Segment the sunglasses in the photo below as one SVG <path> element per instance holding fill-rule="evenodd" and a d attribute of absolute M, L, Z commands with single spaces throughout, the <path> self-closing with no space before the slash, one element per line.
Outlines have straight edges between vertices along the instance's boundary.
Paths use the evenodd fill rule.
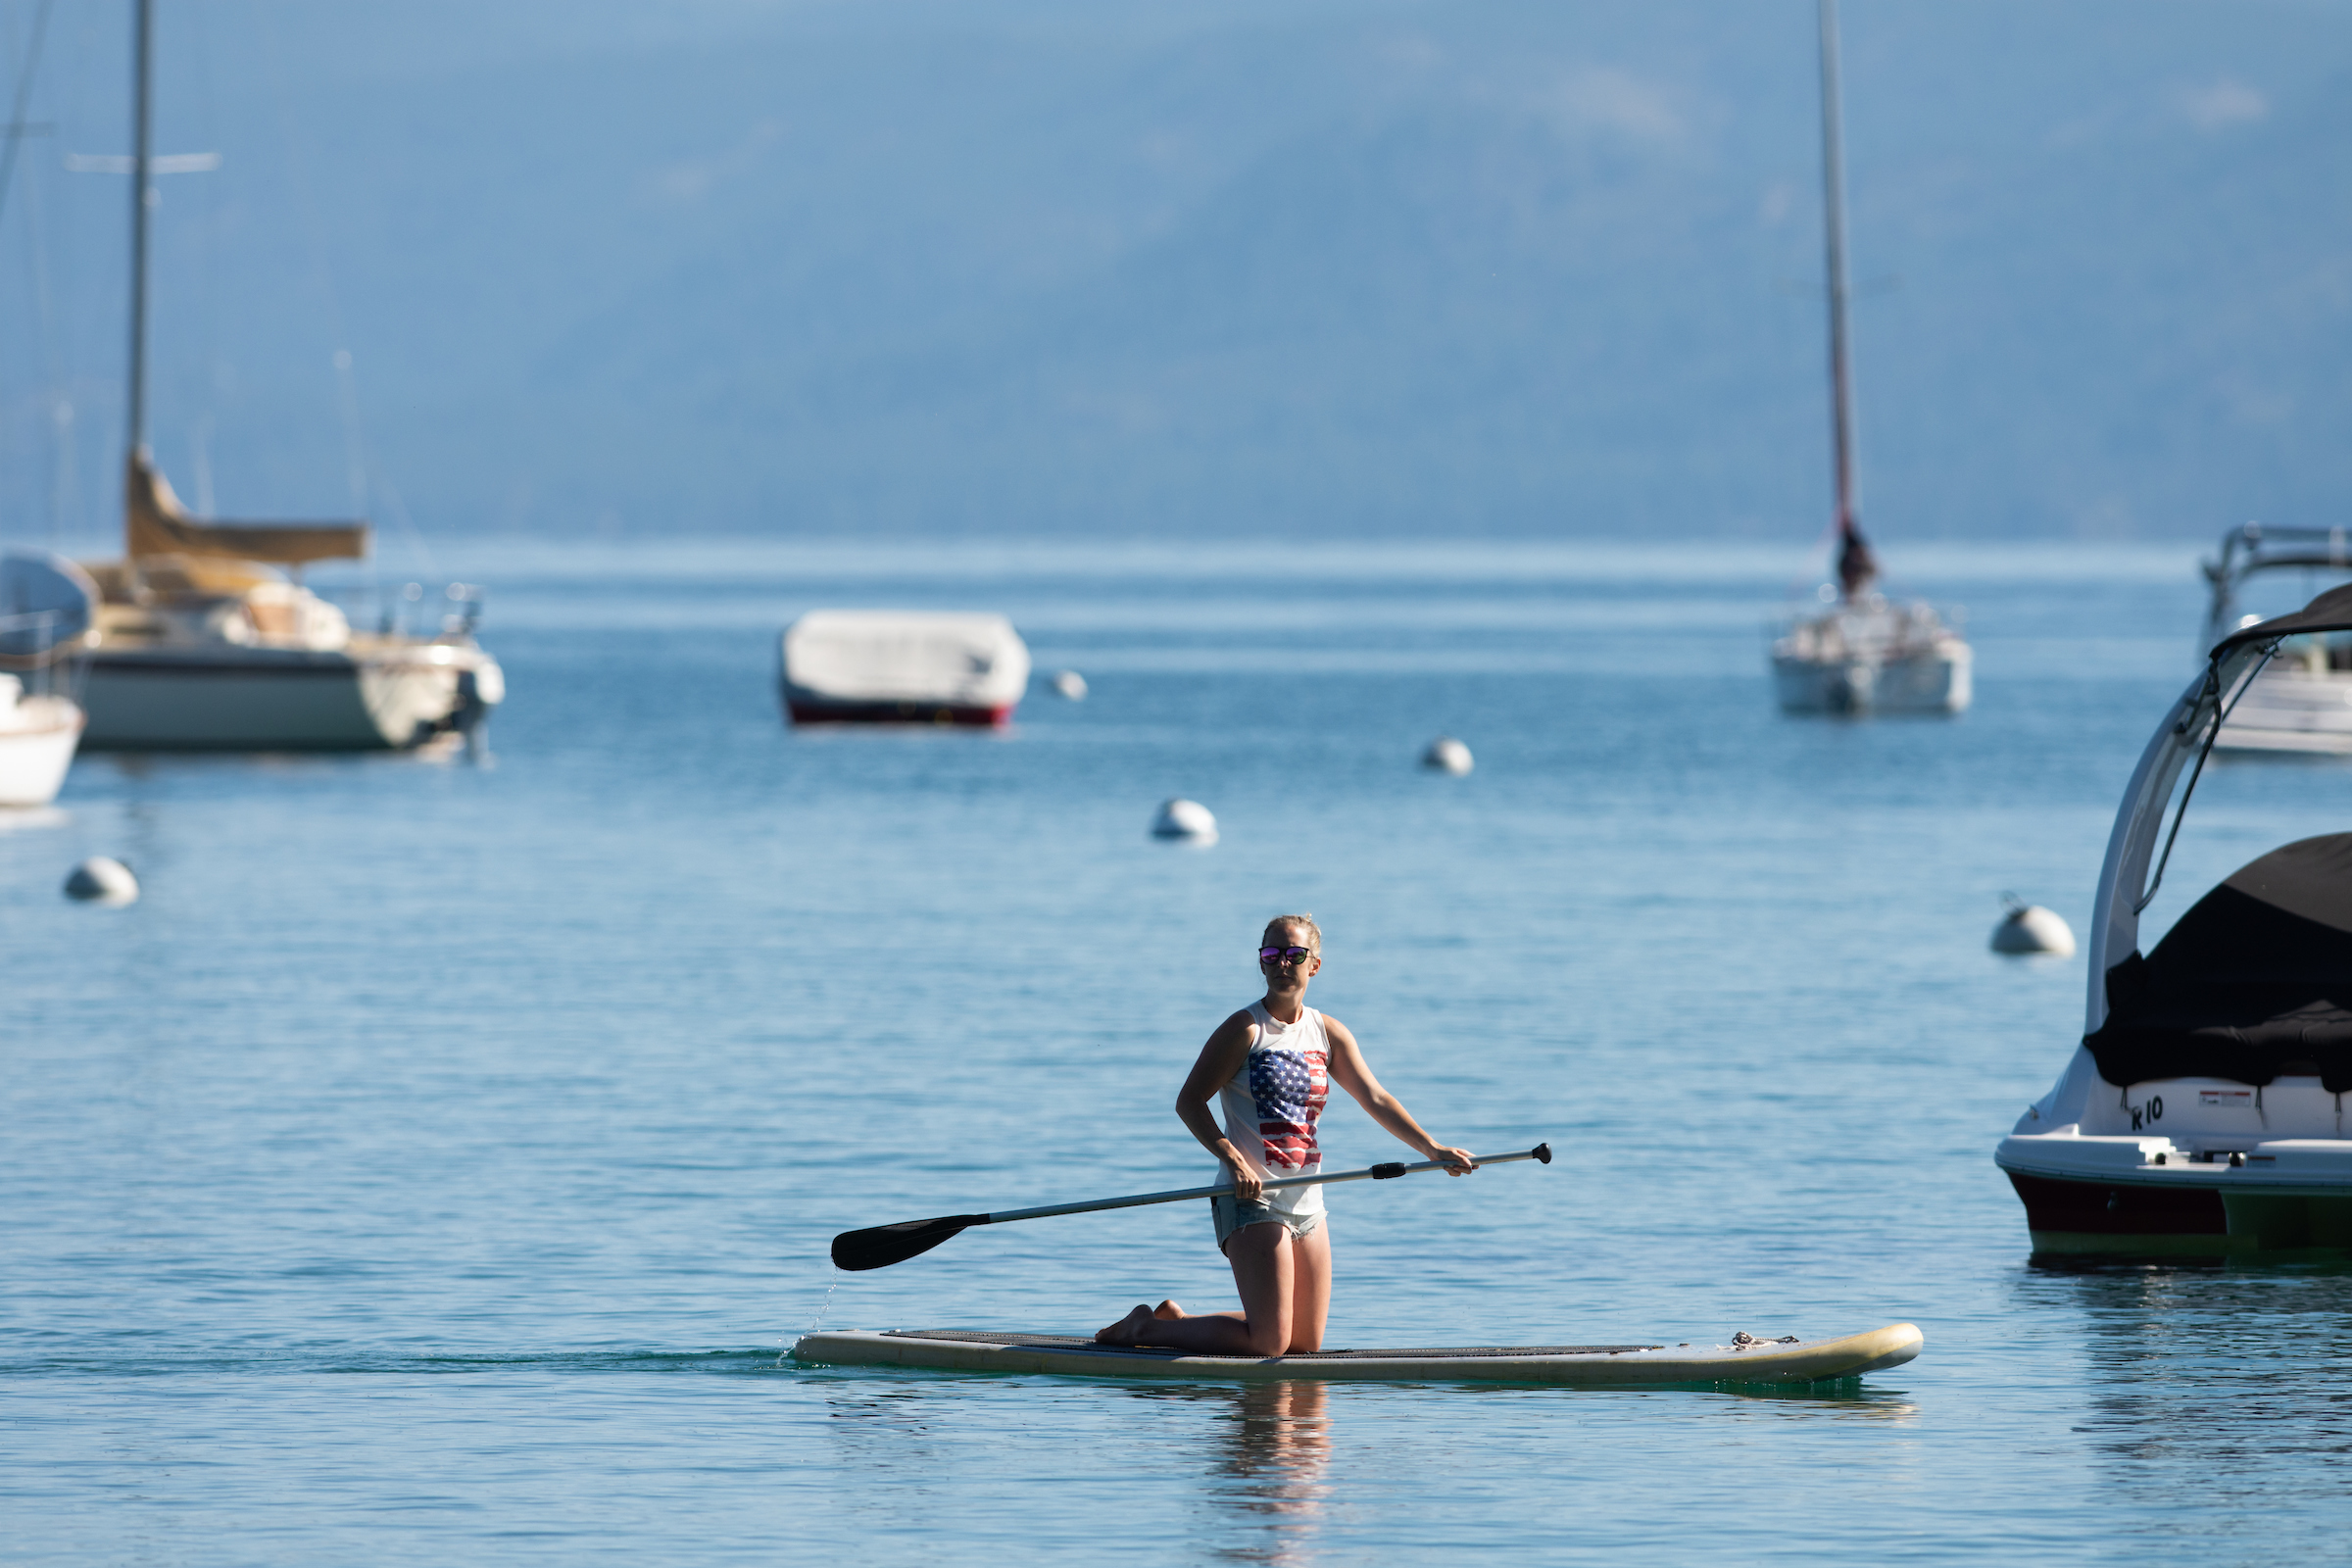
<path fill-rule="evenodd" d="M 1258 952 L 1260 963 L 1265 966 L 1282 965 L 1295 965 L 1302 962 L 1312 956 L 1312 950 L 1302 947 L 1262 947 Z"/>

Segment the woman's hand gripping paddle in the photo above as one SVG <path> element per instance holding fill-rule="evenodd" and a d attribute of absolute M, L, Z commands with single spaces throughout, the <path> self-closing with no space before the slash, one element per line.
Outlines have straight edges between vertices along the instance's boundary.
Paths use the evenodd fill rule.
<path fill-rule="evenodd" d="M 899 1263 L 934 1249 L 969 1227 L 1043 1217 L 1188 1200 L 1229 1195 L 1233 1189 L 1227 1184 L 998 1212 L 951 1216 L 898 1223 L 838 1234 L 830 1245 L 834 1265 L 846 1271 L 867 1271 Z M 1386 1162 L 1355 1171 L 1270 1180 L 1262 1184 L 1267 1191 L 1365 1180 L 1388 1180 L 1415 1173 L 1448 1168 L 1445 1161 Z M 1548 1165 L 1552 1154 L 1547 1143 L 1527 1152 L 1475 1157 L 1476 1166 L 1532 1159 Z"/>

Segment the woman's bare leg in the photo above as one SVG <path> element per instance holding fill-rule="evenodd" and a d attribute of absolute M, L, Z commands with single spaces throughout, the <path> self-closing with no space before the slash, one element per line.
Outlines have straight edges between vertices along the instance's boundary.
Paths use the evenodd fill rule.
<path fill-rule="evenodd" d="M 1331 1294 L 1333 1274 L 1329 1236 L 1329 1221 L 1327 1217 L 1305 1238 L 1292 1238 L 1293 1283 L 1290 1317 L 1291 1329 L 1285 1353 L 1307 1353 L 1321 1349 Z"/>
<path fill-rule="evenodd" d="M 1292 1342 L 1293 1251 L 1288 1228 L 1278 1222 L 1246 1226 L 1229 1240 L 1227 1253 L 1243 1303 L 1241 1312 L 1207 1313 L 1168 1319 L 1155 1316 L 1151 1308 L 1139 1305 L 1124 1319 L 1101 1331 L 1096 1339 L 1106 1344 L 1170 1348 L 1200 1353 L 1262 1356 L 1282 1354 Z M 1326 1248 L 1321 1301 L 1327 1305 L 1329 1273 Z"/>

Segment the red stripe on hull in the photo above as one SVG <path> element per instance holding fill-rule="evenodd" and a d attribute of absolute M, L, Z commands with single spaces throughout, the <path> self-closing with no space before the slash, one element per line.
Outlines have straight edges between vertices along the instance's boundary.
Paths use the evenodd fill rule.
<path fill-rule="evenodd" d="M 924 724 L 954 727 L 1000 727 L 1009 723 L 1014 706 L 981 707 L 913 702 L 836 705 L 817 705 L 793 700 L 787 706 L 792 722 L 805 725 L 842 723 L 892 724 Z"/>
<path fill-rule="evenodd" d="M 2120 1237 L 2219 1237 L 2228 1235 L 2229 1225 L 2221 1194 L 2212 1188 L 2161 1188 L 2064 1181 L 2008 1172 L 2009 1177 L 2026 1208 L 2031 1232 Z"/>

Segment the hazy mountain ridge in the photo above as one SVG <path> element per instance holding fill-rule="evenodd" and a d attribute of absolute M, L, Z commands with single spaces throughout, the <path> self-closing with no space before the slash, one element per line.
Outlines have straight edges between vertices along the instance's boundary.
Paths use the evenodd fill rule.
<path fill-rule="evenodd" d="M 1811 6 L 1308 6 L 1184 15 L 1163 7 L 963 9 L 710 6 L 663 25 L 595 8 L 537 45 L 505 21 L 469 35 L 439 9 L 346 18 L 248 2 L 193 14 L 166 0 L 161 141 L 222 146 L 221 174 L 166 182 L 158 295 L 157 443 L 184 489 L 201 419 L 223 512 L 322 514 L 349 505 L 332 349 L 351 348 L 371 459 L 431 529 L 905 531 L 1741 533 L 1810 539 L 1828 513 Z M 2334 521 L 2352 496 L 2351 16 L 2339 5 L 1860 3 L 1846 6 L 1855 275 L 1900 277 L 1856 307 L 1867 520 L 1883 536 L 2207 534 L 2245 516 Z M 33 353 L 23 202 L 0 218 L 0 504 L 27 518 L 50 513 L 49 362 L 68 362 L 84 514 L 106 514 L 119 392 L 121 185 L 45 173 L 56 353 Z M 35 102 L 94 151 L 123 142 L 122 72 L 86 14 L 77 48 Z"/>

